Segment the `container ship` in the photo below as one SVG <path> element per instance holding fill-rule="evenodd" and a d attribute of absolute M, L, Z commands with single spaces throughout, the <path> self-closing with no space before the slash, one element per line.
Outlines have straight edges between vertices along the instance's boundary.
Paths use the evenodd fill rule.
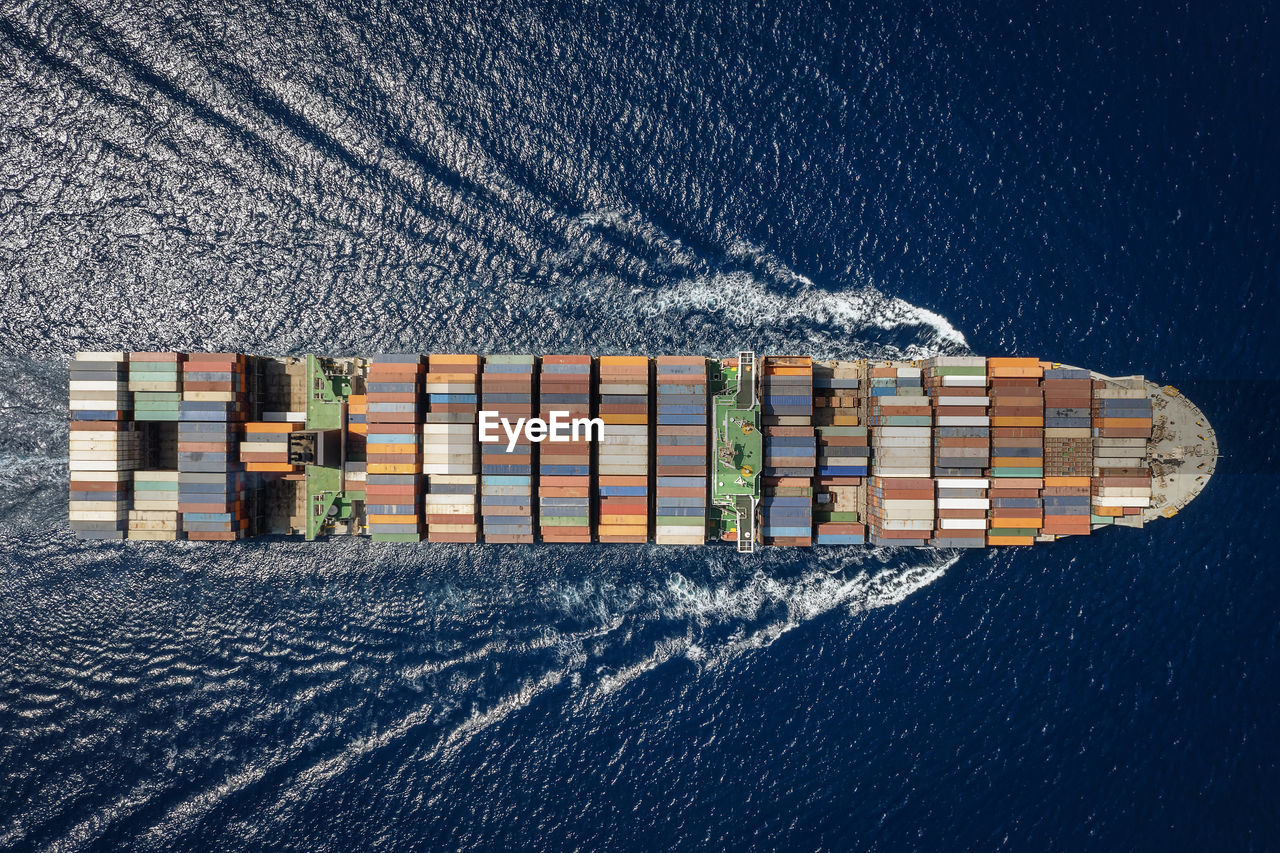
<path fill-rule="evenodd" d="M 224 541 L 256 536 L 364 536 L 391 543 L 647 543 L 676 547 L 717 544 L 749 554 L 758 548 L 867 545 L 954 548 L 1031 545 L 1175 515 L 1205 487 L 1219 458 L 1216 437 L 1203 412 L 1175 389 L 1135 376 L 1115 377 L 1031 357 L 939 357 L 910 361 L 838 360 L 741 352 L 729 357 L 690 356 L 401 354 L 361 357 L 275 356 L 193 352 L 80 352 L 70 363 L 69 522 L 76 536 L 89 540 Z"/>

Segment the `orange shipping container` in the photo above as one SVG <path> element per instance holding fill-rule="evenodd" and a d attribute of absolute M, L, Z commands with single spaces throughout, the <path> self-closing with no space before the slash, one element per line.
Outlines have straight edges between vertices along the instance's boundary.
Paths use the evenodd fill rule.
<path fill-rule="evenodd" d="M 371 463 L 367 463 L 367 473 L 374 474 L 414 474 L 419 473 L 420 465 L 413 463 Z"/>
<path fill-rule="evenodd" d="M 1044 483 L 1046 487 L 1068 486 L 1077 487 L 1086 487 L 1090 486 L 1090 477 L 1086 476 L 1081 477 L 1051 476 L 1044 477 Z"/>
<path fill-rule="evenodd" d="M 987 536 L 986 541 L 988 545 L 996 546 L 1011 545 L 1034 545 L 1034 537 L 1010 536 Z"/>
<path fill-rule="evenodd" d="M 373 524 L 419 524 L 419 517 L 416 515 L 396 515 L 372 514 L 367 516 L 368 523 Z"/>

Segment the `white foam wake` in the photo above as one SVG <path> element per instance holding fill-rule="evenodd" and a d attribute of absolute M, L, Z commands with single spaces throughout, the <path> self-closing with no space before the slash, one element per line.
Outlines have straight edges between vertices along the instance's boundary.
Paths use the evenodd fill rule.
<path fill-rule="evenodd" d="M 792 346 L 807 345 L 809 354 L 819 357 L 851 357 L 860 337 L 874 337 L 874 331 L 919 328 L 921 338 L 903 348 L 891 345 L 881 348 L 880 356 L 918 358 L 946 352 L 968 351 L 966 337 L 941 315 L 896 297 L 890 297 L 871 286 L 833 292 L 819 288 L 802 276 L 795 276 L 796 286 L 785 294 L 768 289 L 763 282 L 748 272 L 733 272 L 686 280 L 658 291 L 641 300 L 641 311 L 650 316 L 677 314 L 708 313 L 716 315 L 720 322 L 757 334 L 764 329 L 770 336 L 790 340 Z"/>
<path fill-rule="evenodd" d="M 743 585 L 696 585 L 678 573 L 669 578 L 661 612 L 663 619 L 687 621 L 690 630 L 657 640 L 647 655 L 602 677 L 580 697 L 581 704 L 602 698 L 676 657 L 682 656 L 706 669 L 719 668 L 750 651 L 765 648 L 785 634 L 818 617 L 844 606 L 852 614 L 895 605 L 939 578 L 959 559 L 948 552 L 939 552 L 925 564 L 898 569 L 864 570 L 848 577 L 839 564 L 834 572 L 827 559 L 817 558 L 818 567 L 790 580 L 759 570 Z M 859 557 L 835 558 L 840 563 L 851 562 L 856 565 L 884 554 L 888 549 L 874 549 Z M 702 637 L 716 627 L 729 627 L 728 636 Z"/>

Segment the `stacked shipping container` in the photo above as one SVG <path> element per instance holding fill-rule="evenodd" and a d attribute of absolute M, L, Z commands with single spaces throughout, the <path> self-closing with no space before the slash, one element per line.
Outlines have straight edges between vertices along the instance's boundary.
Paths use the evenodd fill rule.
<path fill-rule="evenodd" d="M 817 454 L 817 464 L 814 497 L 815 544 L 840 545 L 864 544 L 865 526 L 859 512 L 859 493 L 868 472 L 870 452 L 865 425 L 860 425 L 861 387 L 863 378 L 861 365 L 851 362 L 830 362 L 813 365 L 815 435 Z"/>
<path fill-rule="evenodd" d="M 599 541 L 613 543 L 635 543 L 648 541 L 649 499 L 649 417 L 650 367 L 648 357 L 602 356 L 599 360 L 598 413 L 605 425 L 603 439 L 598 443 Z"/>
<path fill-rule="evenodd" d="M 362 502 L 366 499 L 367 471 L 368 402 L 367 393 L 350 394 L 347 403 L 347 430 L 345 459 L 343 465 L 343 486 L 349 500 Z"/>
<path fill-rule="evenodd" d="M 817 466 L 816 436 L 812 425 L 814 376 L 812 359 L 808 357 L 784 356 L 765 356 L 761 365 L 764 467 L 761 489 L 762 534 L 764 543 L 769 545 L 809 547 L 812 543 L 813 511 L 813 480 Z"/>
<path fill-rule="evenodd" d="M 1137 516 L 1150 505 L 1151 495 L 1150 469 L 1146 464 L 1147 444 L 1153 428 L 1153 409 L 1142 376 L 1094 383 L 1091 417 L 1093 437 L 1093 471 L 1091 507 L 1094 519 L 1108 522 L 1127 516 Z"/>
<path fill-rule="evenodd" d="M 175 470 L 136 470 L 133 475 L 133 506 L 129 513 L 128 540 L 175 541 L 182 538 L 178 493 L 180 473 Z"/>
<path fill-rule="evenodd" d="M 243 537 L 248 524 L 244 509 L 245 481 L 236 453 L 241 422 L 245 419 L 246 356 L 232 353 L 191 353 L 183 364 L 182 399 L 179 410 L 178 447 L 178 493 L 183 530 L 189 540 L 235 540 Z"/>
<path fill-rule="evenodd" d="M 1044 525 L 1040 532 L 1047 535 L 1086 535 L 1090 533 L 1090 480 L 1093 454 L 1090 419 L 1092 384 L 1089 372 L 1080 368 L 1045 368 L 1042 384 L 1045 406 L 1044 488 L 1041 493 L 1044 506 Z"/>
<path fill-rule="evenodd" d="M 938 547 L 981 547 L 985 544 L 990 498 L 987 492 L 989 481 L 986 474 L 990 464 L 990 425 L 986 359 L 981 357 L 936 357 L 927 363 L 927 388 L 934 405 L 934 473 L 936 484 L 938 524 L 930 543 Z"/>
<path fill-rule="evenodd" d="M 426 382 L 429 410 L 423 417 L 423 471 L 427 480 L 423 503 L 428 542 L 473 543 L 480 541 L 477 508 L 480 462 L 477 428 L 480 393 L 480 358 L 476 355 L 432 354 L 428 358 Z"/>
<path fill-rule="evenodd" d="M 581 432 L 575 439 L 570 428 L 567 442 L 543 441 L 539 448 L 539 523 L 541 539 L 546 542 L 591 543 L 590 510 L 591 478 L 591 436 Z M 546 355 L 542 359 L 539 387 L 540 417 L 550 424 L 553 412 L 562 412 L 567 420 L 591 418 L 592 358 L 585 355 Z"/>
<path fill-rule="evenodd" d="M 852 362 L 813 363 L 813 422 L 819 426 L 859 426 L 861 369 L 858 363 Z"/>
<path fill-rule="evenodd" d="M 1040 492 L 1043 487 L 1044 399 L 1040 384 L 1044 370 L 1037 358 L 992 358 L 987 361 L 990 375 L 992 430 L 991 489 L 992 506 L 987 545 L 1032 544 L 1043 524 L 1043 505 Z"/>
<path fill-rule="evenodd" d="M 884 545 L 925 545 L 934 527 L 935 500 L 931 463 L 932 410 L 928 398 L 924 396 L 922 370 L 915 366 L 882 363 L 871 368 L 868 425 L 871 429 L 873 454 L 867 501 L 872 543 Z"/>
<path fill-rule="evenodd" d="M 244 426 L 244 435 L 240 445 L 240 460 L 245 466 L 246 471 L 252 473 L 281 474 L 293 472 L 296 468 L 289 463 L 289 434 L 293 431 L 302 429 L 303 424 L 276 421 L 274 422 L 246 422 Z"/>
<path fill-rule="evenodd" d="M 707 525 L 708 481 L 708 405 L 707 360 L 699 356 L 660 356 L 656 358 L 657 416 L 655 543 L 663 545 L 699 545 L 705 542 Z"/>
<path fill-rule="evenodd" d="M 132 352 L 128 358 L 129 388 L 133 398 L 133 417 L 140 425 L 142 464 L 154 470 L 135 472 L 133 506 L 129 514 L 129 540 L 171 541 L 181 538 L 181 519 L 178 510 L 178 473 L 174 468 L 177 457 L 177 426 L 182 395 L 182 365 L 186 360 L 185 354 L 174 352 Z"/>
<path fill-rule="evenodd" d="M 504 429 L 497 429 L 497 440 L 481 444 L 481 512 L 485 542 L 494 543 L 530 543 L 534 541 L 533 498 L 534 446 L 522 429 L 513 448 L 508 450 L 508 438 Z M 495 412 L 514 426 L 518 420 L 533 418 L 535 405 L 534 395 L 535 357 L 526 355 L 493 355 L 485 358 L 481 385 L 482 395 L 481 409 Z"/>
<path fill-rule="evenodd" d="M 762 361 L 760 375 L 763 425 L 803 425 L 811 423 L 813 411 L 813 363 L 810 357 L 766 356 Z"/>
<path fill-rule="evenodd" d="M 153 421 L 176 423 L 179 419 L 179 408 L 182 397 L 182 365 L 186 360 L 186 355 L 175 352 L 135 352 L 130 354 L 128 362 L 129 378 L 129 389 L 133 394 L 134 420 L 142 422 Z"/>
<path fill-rule="evenodd" d="M 141 459 L 140 436 L 128 420 L 132 405 L 127 386 L 127 356 L 121 352 L 80 352 L 70 364 L 70 406 L 69 461 L 70 483 L 69 519 L 71 528 L 79 539 L 124 539 L 130 503 L 131 472 L 139 466 Z"/>
<path fill-rule="evenodd" d="M 402 355 L 378 355 L 370 360 L 366 376 L 366 482 L 365 487 L 366 519 L 372 539 L 379 542 L 416 542 L 422 539 L 422 526 L 417 497 L 420 491 L 421 459 L 418 426 L 422 412 L 421 394 L 423 371 L 422 357 L 416 354 Z"/>

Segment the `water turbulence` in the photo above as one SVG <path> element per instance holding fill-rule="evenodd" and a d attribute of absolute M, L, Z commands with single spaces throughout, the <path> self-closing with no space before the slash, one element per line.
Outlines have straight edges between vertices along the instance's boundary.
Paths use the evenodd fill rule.
<path fill-rule="evenodd" d="M 854 548 L 772 549 L 745 559 L 729 548 L 679 550 L 652 546 L 538 546 L 396 547 L 343 539 L 314 543 L 251 540 L 230 545 L 135 543 L 122 547 L 73 541 L 65 527 L 65 374 L 48 359 L 10 362 L 24 378 L 10 391 L 43 427 L 4 458 L 4 546 L 11 559 L 0 581 L 7 606 L 0 618 L 9 685 L 0 706 L 10 744 L 9 789 L 42 802 L 39 811 L 0 828 L 0 845 L 38 837 L 74 848 L 139 830 L 154 844 L 190 831 L 245 797 L 280 809 L 305 792 L 330 787 L 371 761 L 391 760 L 420 785 L 465 751 L 475 736 L 535 703 L 550 703 L 569 716 L 606 702 L 664 666 L 678 678 L 698 679 L 825 614 L 890 606 L 940 576 L 955 559 L 946 552 Z M 823 291 L 797 276 L 784 288 L 740 270 L 648 289 L 602 279 L 566 297 L 584 303 L 550 331 L 533 320 L 538 299 L 516 300 L 512 321 L 540 344 L 520 348 L 556 352 L 601 337 L 616 350 L 730 352 L 743 345 L 770 352 L 813 351 L 847 358 L 962 350 L 965 340 L 944 320 L 866 287 L 848 295 Z M 88 768 L 52 790 L 37 781 L 54 764 Z M 147 766 L 146 774 L 119 774 L 124 743 L 129 766 Z"/>

